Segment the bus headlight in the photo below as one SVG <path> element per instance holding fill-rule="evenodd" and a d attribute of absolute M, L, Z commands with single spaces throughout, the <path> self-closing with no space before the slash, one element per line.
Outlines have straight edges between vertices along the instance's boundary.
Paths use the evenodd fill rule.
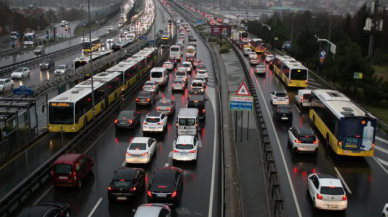
<path fill-rule="evenodd" d="M 338 141 L 338 146 L 342 148 L 342 141 L 340 141 L 339 143 Z"/>

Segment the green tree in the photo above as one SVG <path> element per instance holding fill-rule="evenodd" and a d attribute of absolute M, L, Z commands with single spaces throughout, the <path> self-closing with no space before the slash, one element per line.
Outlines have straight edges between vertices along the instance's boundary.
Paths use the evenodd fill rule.
<path fill-rule="evenodd" d="M 294 53 L 295 53 L 295 58 L 299 60 L 310 64 L 310 66 L 314 64 L 314 59 L 316 59 L 318 55 L 317 56 L 317 51 L 319 47 L 319 46 L 316 39 L 313 34 L 310 28 L 307 25 L 302 31 L 299 35 L 295 43 L 295 44 L 297 48 Z"/>

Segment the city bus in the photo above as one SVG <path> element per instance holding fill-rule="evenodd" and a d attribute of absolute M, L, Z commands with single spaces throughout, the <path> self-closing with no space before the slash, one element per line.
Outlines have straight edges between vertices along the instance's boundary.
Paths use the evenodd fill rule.
<path fill-rule="evenodd" d="M 136 63 L 138 62 L 131 61 L 127 63 L 120 62 L 119 64 L 112 67 L 107 70 L 108 73 L 112 73 L 117 72 L 121 74 L 123 82 L 123 86 L 122 91 L 126 91 L 127 90 L 129 86 L 133 85 L 137 80 L 137 76 L 139 68 L 139 64 Z"/>
<path fill-rule="evenodd" d="M 171 46 L 170 45 L 170 37 L 167 35 L 163 35 L 162 38 L 161 42 L 161 46 L 162 48 L 167 47 Z"/>
<path fill-rule="evenodd" d="M 375 117 L 367 113 L 339 91 L 326 89 L 316 89 L 312 91 L 310 99 L 310 109 L 309 116 L 312 122 L 313 127 L 317 129 L 322 135 L 326 141 L 326 146 L 331 148 L 337 155 L 356 156 L 374 156 L 376 125 L 377 121 Z"/>
<path fill-rule="evenodd" d="M 88 53 L 92 52 L 97 51 L 101 48 L 101 39 L 99 38 L 95 38 L 90 41 L 88 38 L 88 40 L 83 42 L 82 45 L 82 49 L 84 53 Z"/>
<path fill-rule="evenodd" d="M 48 124 L 49 132 L 65 132 L 72 133 L 80 131 L 83 128 L 93 119 L 93 115 L 91 79 L 88 79 L 63 93 L 49 100 L 48 104 L 49 122 Z M 116 99 L 118 98 L 121 91 L 121 84 L 120 73 L 108 73 L 104 72 L 92 77 L 94 78 L 93 84 L 95 107 L 95 115 L 98 115 Z"/>
<path fill-rule="evenodd" d="M 102 51 L 91 53 L 87 55 L 84 55 L 75 59 L 73 62 L 74 62 L 74 69 L 76 69 L 80 67 L 84 66 L 90 62 L 91 61 L 94 61 L 102 58 L 109 55 L 114 51 L 110 50 L 107 50 L 109 51 Z M 90 56 L 92 56 L 92 60 L 91 60 Z"/>
<path fill-rule="evenodd" d="M 238 32 L 239 34 L 240 41 L 249 42 L 248 39 L 249 41 L 249 37 L 247 32 L 245 31 L 240 31 Z"/>
<path fill-rule="evenodd" d="M 276 55 L 274 59 L 273 68 L 273 70 L 288 87 L 307 87 L 308 85 L 308 69 L 299 62 L 292 58 L 286 55 Z"/>
<path fill-rule="evenodd" d="M 27 33 L 25 34 L 23 40 L 24 38 L 24 45 L 27 46 L 33 46 L 35 42 L 36 38 L 36 36 L 34 32 L 30 33 Z"/>
<path fill-rule="evenodd" d="M 266 51 L 266 47 L 264 45 L 263 40 L 259 38 L 256 38 L 251 40 L 251 44 L 253 49 L 251 49 L 257 53 L 262 53 Z"/>

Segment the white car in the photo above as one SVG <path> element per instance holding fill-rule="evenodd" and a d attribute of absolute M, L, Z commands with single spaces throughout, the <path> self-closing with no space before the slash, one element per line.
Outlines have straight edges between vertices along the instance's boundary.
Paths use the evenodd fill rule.
<path fill-rule="evenodd" d="M 174 65 L 174 64 L 170 62 L 164 62 L 163 67 L 163 68 L 167 68 L 166 69 L 171 71 L 172 69 L 173 71 Z"/>
<path fill-rule="evenodd" d="M 313 90 L 305 89 L 300 89 L 295 97 L 296 103 L 300 108 L 308 107 L 310 106 L 310 102 L 309 99 L 311 95 L 311 91 Z"/>
<path fill-rule="evenodd" d="M 310 127 L 305 127 L 295 126 L 288 129 L 288 144 L 291 148 L 292 151 L 297 153 L 302 152 L 306 152 L 317 153 L 318 151 L 318 141 L 313 131 Z"/>
<path fill-rule="evenodd" d="M 56 67 L 55 72 L 54 70 L 55 75 L 64 74 L 71 71 L 71 70 L 70 66 L 63 64 L 64 65 L 60 65 Z"/>
<path fill-rule="evenodd" d="M 266 72 L 266 67 L 263 65 L 256 65 L 255 69 L 255 73 L 258 74 L 264 74 L 265 76 Z"/>
<path fill-rule="evenodd" d="M 322 174 L 313 173 L 308 176 L 307 181 L 308 188 L 308 192 L 312 200 L 314 208 L 318 209 L 329 210 L 346 210 L 348 205 L 347 196 L 340 179 L 337 177 L 332 175 Z"/>
<path fill-rule="evenodd" d="M 203 85 L 206 87 L 207 86 L 207 82 L 205 78 L 201 76 L 200 78 L 198 75 L 198 73 L 195 79 L 197 81 L 202 81 Z"/>
<path fill-rule="evenodd" d="M 258 57 L 256 53 L 254 52 L 250 52 L 249 54 L 249 58 L 252 59 L 253 58 L 257 58 Z"/>
<path fill-rule="evenodd" d="M 200 80 L 193 80 L 191 83 L 191 89 L 196 88 L 202 88 L 202 91 L 200 92 L 204 92 L 205 90 L 205 84 Z"/>
<path fill-rule="evenodd" d="M 151 112 L 147 114 L 143 123 L 143 134 L 145 134 L 149 132 L 162 132 L 162 134 L 167 127 L 167 120 L 168 116 L 160 112 Z"/>
<path fill-rule="evenodd" d="M 14 84 L 13 80 L 8 78 L 9 79 L 0 79 L 0 92 L 4 92 L 9 90 L 13 90 L 14 86 Z"/>
<path fill-rule="evenodd" d="M 114 43 L 114 39 L 113 38 L 109 38 L 105 41 L 108 43 Z"/>
<path fill-rule="evenodd" d="M 272 55 L 267 55 L 265 59 L 265 62 L 268 63 L 273 61 L 274 60 L 274 56 Z"/>
<path fill-rule="evenodd" d="M 178 136 L 176 140 L 173 145 L 173 153 L 172 157 L 173 161 L 195 161 L 197 160 L 198 152 L 199 140 L 194 136 L 185 135 L 181 136 Z"/>
<path fill-rule="evenodd" d="M 272 105 L 283 104 L 289 104 L 289 98 L 286 91 L 284 90 L 273 90 L 275 91 L 271 92 L 270 99 L 270 101 Z"/>
<path fill-rule="evenodd" d="M 186 71 L 190 73 L 193 71 L 193 67 L 191 62 L 186 61 L 182 63 L 182 67 L 186 68 Z"/>
<path fill-rule="evenodd" d="M 143 86 L 143 90 L 146 91 L 158 92 L 159 90 L 159 84 L 151 81 L 146 81 Z"/>
<path fill-rule="evenodd" d="M 184 79 L 182 78 L 176 78 L 172 83 L 172 91 L 181 90 L 185 90 L 186 88 L 186 83 Z"/>
<path fill-rule="evenodd" d="M 113 27 L 112 26 L 108 26 L 107 29 L 108 32 L 113 30 Z"/>
<path fill-rule="evenodd" d="M 388 203 L 386 204 L 385 205 L 382 212 L 382 217 L 388 217 Z"/>
<path fill-rule="evenodd" d="M 202 77 L 206 79 L 207 81 L 208 77 L 208 74 L 206 70 L 204 70 L 198 69 L 196 73 L 197 73 L 196 76 L 198 77 Z"/>
<path fill-rule="evenodd" d="M 20 78 L 29 77 L 30 75 L 30 70 L 26 67 L 20 67 L 18 68 L 14 71 L 12 72 L 11 77 L 13 79 Z"/>
<path fill-rule="evenodd" d="M 134 137 L 130 142 L 130 143 L 127 149 L 126 156 L 126 163 L 129 164 L 149 163 L 151 160 L 153 155 L 155 154 L 156 144 L 157 143 L 155 139 L 148 137 Z"/>

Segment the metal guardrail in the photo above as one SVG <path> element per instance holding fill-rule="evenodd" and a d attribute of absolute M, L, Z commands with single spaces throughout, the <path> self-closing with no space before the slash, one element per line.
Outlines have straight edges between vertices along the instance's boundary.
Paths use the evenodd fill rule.
<path fill-rule="evenodd" d="M 243 58 L 237 48 L 228 40 L 227 40 L 238 57 L 241 64 L 247 80 L 249 88 L 251 93 L 254 98 L 254 104 L 256 116 L 256 123 L 258 124 L 258 128 L 262 154 L 264 158 L 265 176 L 268 188 L 268 196 L 271 208 L 272 216 L 275 217 L 283 217 L 287 216 L 280 180 L 277 173 L 278 171 L 276 165 L 270 140 L 267 129 L 260 106 L 258 96 L 254 87 L 253 80 L 251 79 L 250 72 L 247 67 Z"/>

